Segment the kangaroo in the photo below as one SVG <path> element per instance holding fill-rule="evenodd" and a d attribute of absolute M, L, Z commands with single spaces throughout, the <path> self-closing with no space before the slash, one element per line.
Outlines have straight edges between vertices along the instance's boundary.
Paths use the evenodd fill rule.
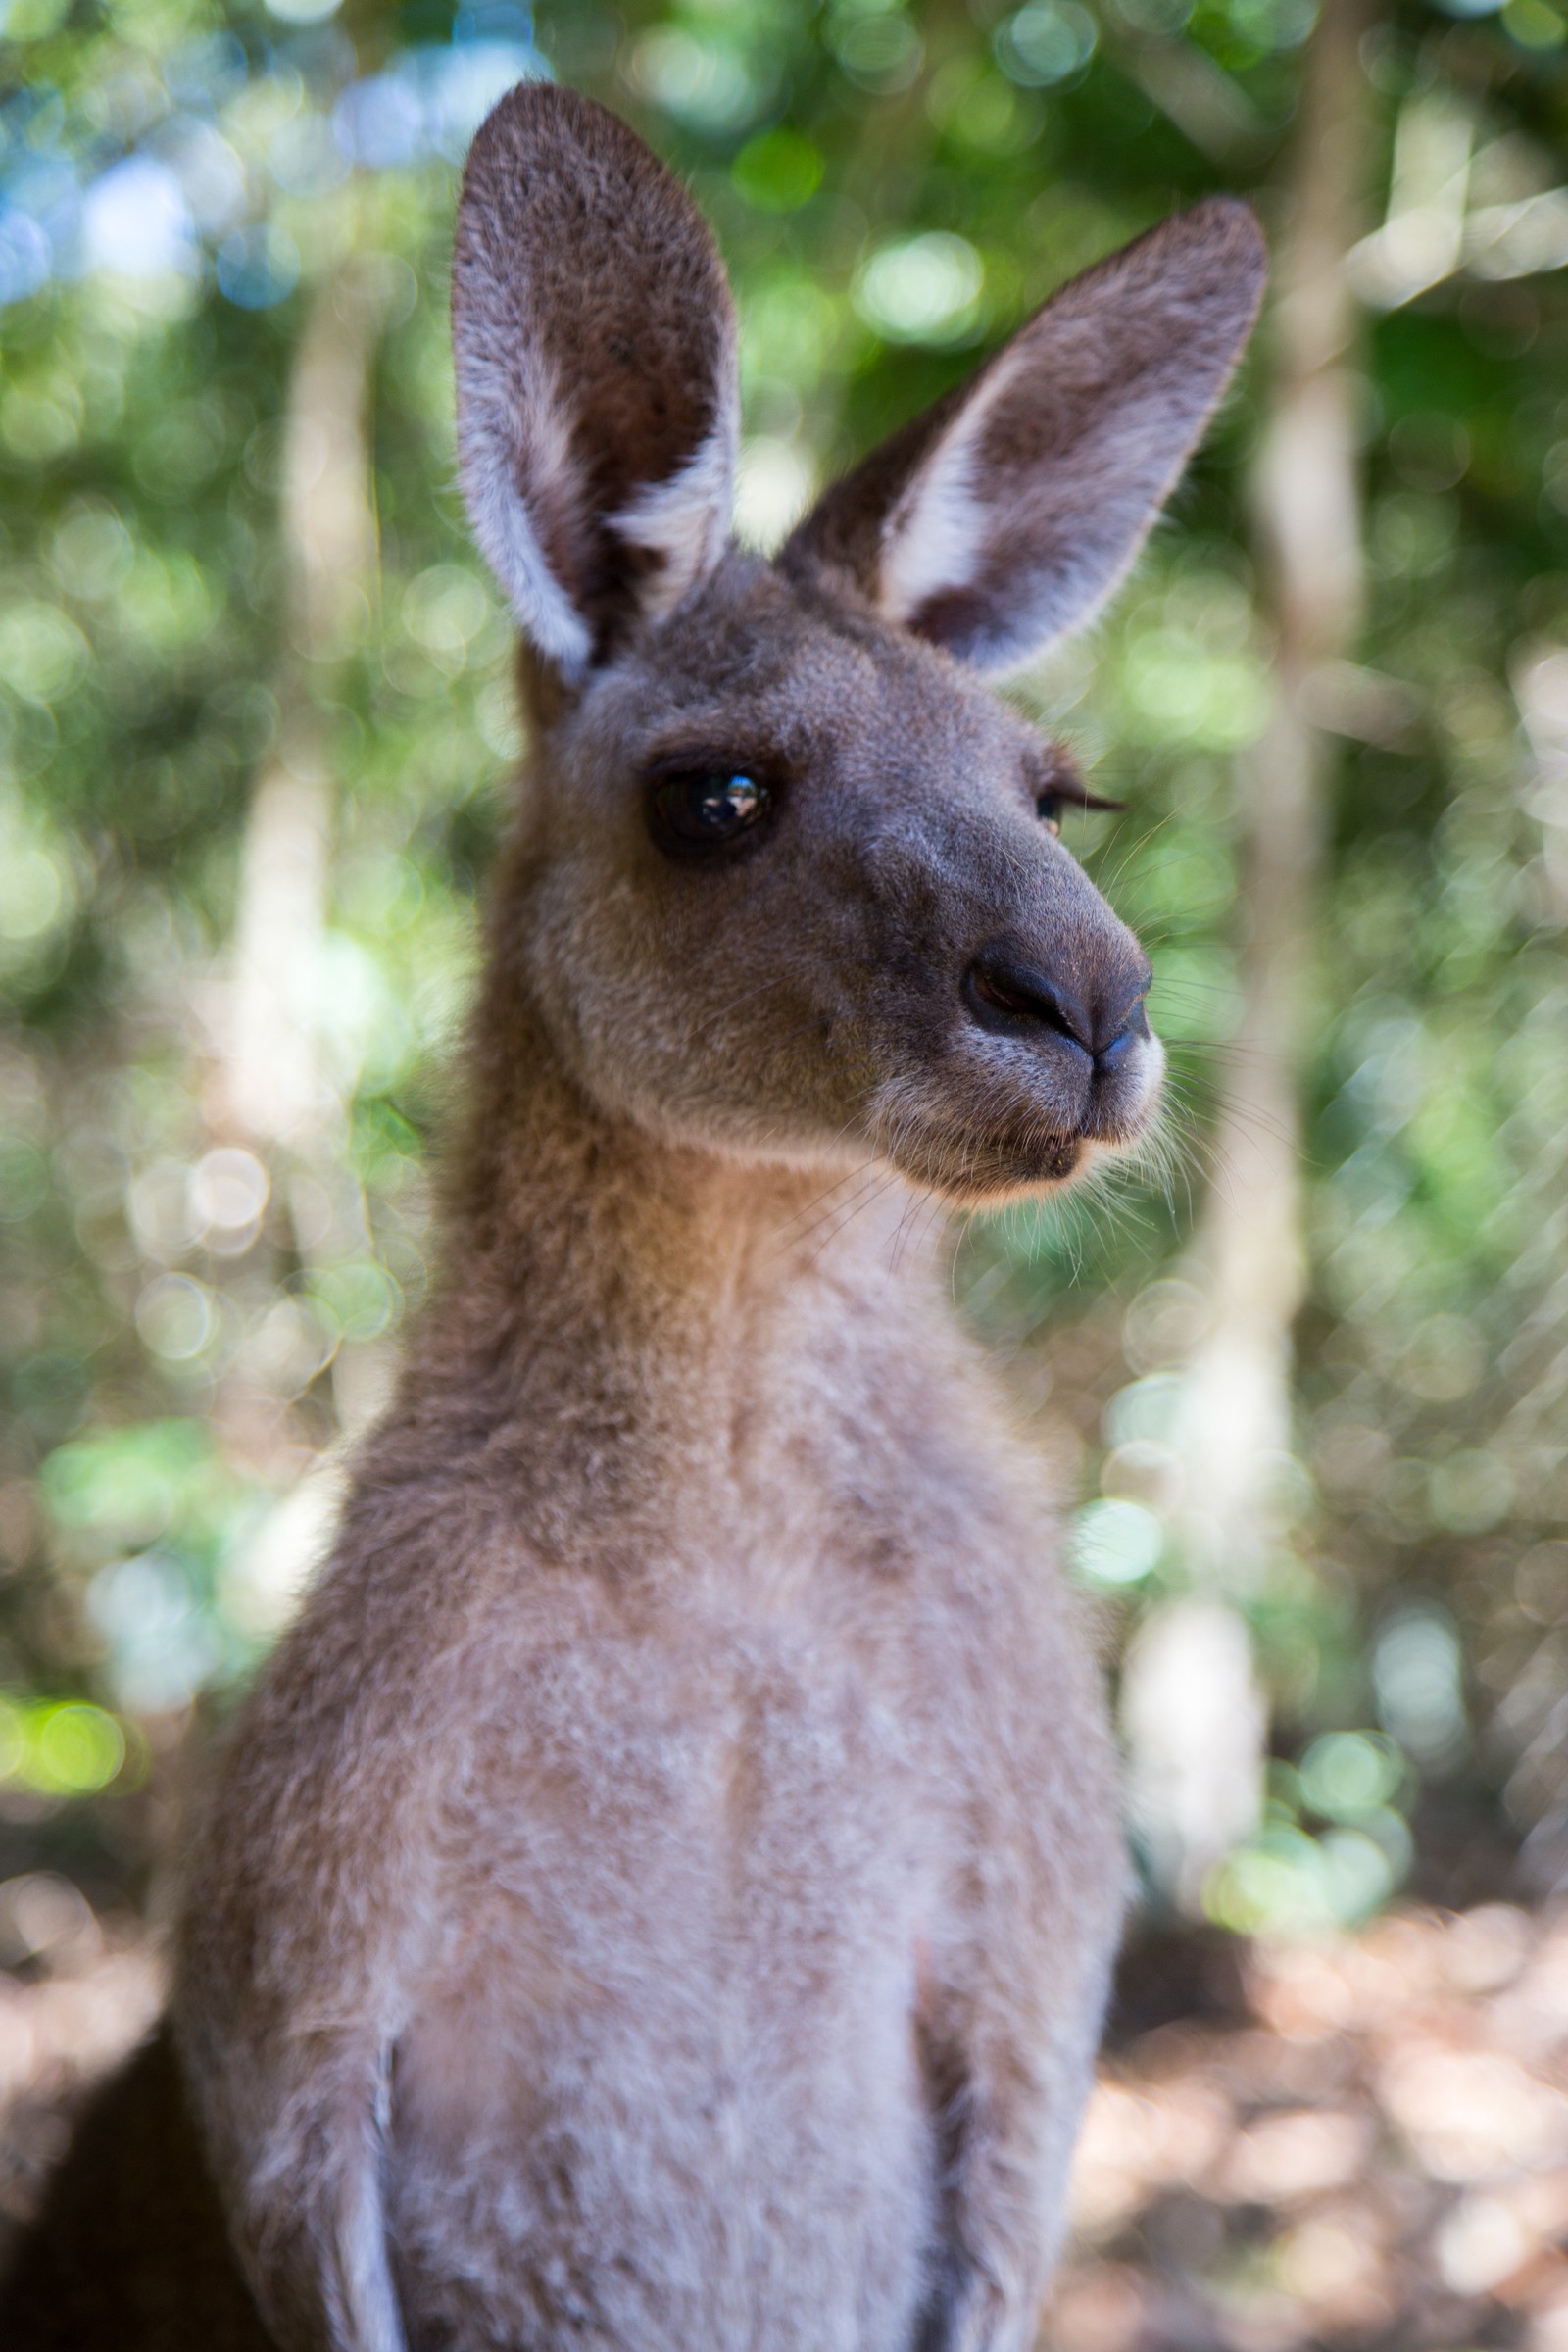
<path fill-rule="evenodd" d="M 239 1716 L 194 1837 L 176 1943 L 172 2024 L 92 2117 L 13 2284 L 7 2345 L 430 2352 L 1025 2352 L 1040 2323 L 1124 1898 L 1116 1778 L 1093 1643 L 1057 1570 L 1054 1505 L 975 1348 L 955 1326 L 926 1205 L 980 1206 L 1060 1186 L 1148 1128 L 1163 1063 L 1144 1011 L 1151 966 L 1058 838 L 1060 807 L 1089 798 L 1071 763 L 985 683 L 1091 615 L 1125 571 L 1224 389 L 1259 302 L 1263 247 L 1244 205 L 1204 202 L 1068 284 L 962 385 L 831 487 L 771 562 L 731 543 L 728 507 L 738 439 L 735 321 L 717 248 L 682 187 L 618 119 L 567 89 L 526 84 L 504 98 L 474 141 L 458 211 L 454 296 L 461 468 L 475 535 L 520 623 L 529 746 L 513 833 L 492 889 L 465 1120 L 447 1187 L 445 1271 L 384 1421 L 364 1446 L 333 1556 Z"/>

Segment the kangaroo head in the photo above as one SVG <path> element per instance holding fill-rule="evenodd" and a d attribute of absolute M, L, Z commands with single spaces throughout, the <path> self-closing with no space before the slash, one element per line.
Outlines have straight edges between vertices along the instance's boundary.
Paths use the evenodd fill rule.
<path fill-rule="evenodd" d="M 522 825 L 496 911 L 498 964 L 526 995 L 575 1082 L 604 1109 L 667 1139 L 747 1158 L 811 1162 L 873 1151 L 939 1195 L 977 1201 L 1066 1180 L 1098 1152 L 1135 1139 L 1157 1100 L 1163 1054 L 1145 1018 L 1149 962 L 1056 836 L 1059 805 L 1085 797 L 1066 756 L 993 695 L 985 682 L 1087 619 L 1126 570 L 1223 390 L 1254 317 L 1264 269 L 1260 235 L 1244 205 L 1212 201 L 1174 219 L 1058 292 L 963 386 L 899 432 L 825 495 L 771 564 L 734 548 L 728 534 L 738 411 L 733 306 L 712 237 L 678 183 L 617 118 L 570 91 L 537 83 L 513 90 L 477 134 L 460 200 L 454 288 L 461 464 L 475 534 L 523 628 L 534 741 Z"/>

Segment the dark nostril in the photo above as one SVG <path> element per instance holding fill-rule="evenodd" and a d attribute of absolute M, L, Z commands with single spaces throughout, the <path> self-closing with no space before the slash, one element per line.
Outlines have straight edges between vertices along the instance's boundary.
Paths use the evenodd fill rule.
<path fill-rule="evenodd" d="M 1094 1058 L 1102 1068 L 1115 1069 L 1127 1058 L 1137 1041 L 1150 1036 L 1144 1002 L 1153 977 L 1146 965 L 1131 984 L 1087 1000 L 1054 974 L 1047 973 L 1005 943 L 998 942 L 979 953 L 965 974 L 964 991 L 972 1015 L 985 1027 L 1016 1034 L 1024 1024 L 1053 1032 Z"/>
<path fill-rule="evenodd" d="M 1100 1058 L 1106 1061 L 1125 1053 L 1135 1040 L 1147 1040 L 1151 1035 L 1145 1002 L 1148 991 L 1147 983 L 1119 1006 L 1121 1017 L 1108 1041 L 1100 1051 Z M 1104 1026 L 1109 1027 L 1116 1017 L 1114 1010 Z"/>
<path fill-rule="evenodd" d="M 1042 1026 L 1060 1035 L 1089 1054 L 1094 1053 L 1092 1024 L 1086 1009 L 1070 989 L 1005 951 L 990 948 L 975 958 L 966 975 L 965 988 L 971 1010 L 984 1026 L 1011 1029 L 1024 1022 Z"/>

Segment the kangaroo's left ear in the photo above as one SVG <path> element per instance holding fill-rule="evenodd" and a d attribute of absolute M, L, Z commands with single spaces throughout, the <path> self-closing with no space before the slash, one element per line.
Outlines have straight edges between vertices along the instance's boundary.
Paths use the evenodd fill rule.
<path fill-rule="evenodd" d="M 460 461 L 474 534 L 535 650 L 573 688 L 638 622 L 669 612 L 717 563 L 727 542 L 738 421 L 734 315 L 725 273 L 711 236 L 684 188 L 616 116 L 567 88 L 529 82 L 504 96 L 477 133 L 466 170 L 457 221 L 453 296 Z"/>
<path fill-rule="evenodd" d="M 904 625 L 986 669 L 1007 669 L 1089 618 L 1125 573 L 1224 391 L 1257 314 L 1267 267 L 1262 238 L 1251 210 L 1237 200 L 1211 200 L 1172 219 L 1062 288 L 965 384 L 901 430 L 823 495 L 781 552 L 785 567 L 845 574 L 888 620 Z"/>

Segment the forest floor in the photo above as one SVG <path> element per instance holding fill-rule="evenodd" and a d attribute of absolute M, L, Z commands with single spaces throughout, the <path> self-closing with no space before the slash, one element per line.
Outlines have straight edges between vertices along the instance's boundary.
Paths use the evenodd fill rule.
<path fill-rule="evenodd" d="M 1148 1939 L 1132 1947 L 1075 2170 L 1073 2239 L 1041 2343 L 1060 2352 L 1568 2352 L 1568 1912 L 1545 1917 L 1492 1903 L 1463 1913 L 1402 1912 L 1354 1936 L 1307 1945 L 1245 1945 L 1221 1938 Z M 97 1918 L 67 1881 L 39 1873 L 0 1887 L 0 2247 L 32 2208 L 82 2093 L 147 2030 L 161 2001 L 161 1969 L 150 1937 L 131 1923 Z"/>

